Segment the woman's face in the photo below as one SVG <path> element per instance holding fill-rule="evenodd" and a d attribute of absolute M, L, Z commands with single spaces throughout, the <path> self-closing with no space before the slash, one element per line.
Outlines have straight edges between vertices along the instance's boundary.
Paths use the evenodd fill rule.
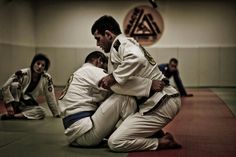
<path fill-rule="evenodd" d="M 39 73 L 37 74 L 41 74 L 45 69 L 45 61 L 43 60 L 39 60 L 35 62 L 33 68 L 34 72 Z"/>

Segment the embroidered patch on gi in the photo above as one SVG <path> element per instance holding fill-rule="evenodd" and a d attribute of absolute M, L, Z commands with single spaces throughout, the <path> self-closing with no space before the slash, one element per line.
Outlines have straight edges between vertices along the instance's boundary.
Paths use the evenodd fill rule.
<path fill-rule="evenodd" d="M 63 99 L 63 98 L 66 94 L 71 83 L 74 77 L 74 74 L 72 74 L 67 81 L 67 83 L 60 96 L 59 95 L 59 100 Z"/>
<path fill-rule="evenodd" d="M 48 86 L 54 85 L 53 84 L 52 78 L 49 78 L 48 81 Z"/>
<path fill-rule="evenodd" d="M 140 49 L 141 48 L 143 53 L 144 53 L 145 58 L 149 61 L 150 64 L 154 66 L 156 63 L 152 56 L 151 56 L 145 48 L 140 45 Z"/>
<path fill-rule="evenodd" d="M 118 53 L 119 46 L 121 45 L 121 44 L 119 40 L 116 40 L 113 46 Z"/>
<path fill-rule="evenodd" d="M 23 76 L 23 72 L 20 70 L 19 70 L 15 72 L 15 75 L 18 77 L 22 77 Z"/>
<path fill-rule="evenodd" d="M 17 82 L 22 83 L 23 81 L 23 76 L 28 74 L 24 73 L 20 70 L 19 70 L 15 72 L 15 76 L 16 76 L 13 80 L 13 82 Z"/>
<path fill-rule="evenodd" d="M 52 86 L 48 87 L 48 91 L 51 92 L 52 92 L 52 87 L 50 87 Z"/>

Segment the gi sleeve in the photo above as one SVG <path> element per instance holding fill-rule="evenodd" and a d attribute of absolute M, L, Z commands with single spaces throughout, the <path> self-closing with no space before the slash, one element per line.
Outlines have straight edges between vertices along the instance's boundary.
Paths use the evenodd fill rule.
<path fill-rule="evenodd" d="M 178 89 L 181 96 L 183 96 L 187 95 L 187 93 L 185 89 L 181 79 L 179 75 L 179 71 L 177 70 L 173 75 L 175 83 Z"/>
<path fill-rule="evenodd" d="M 132 96 L 143 97 L 147 97 L 149 96 L 152 84 L 152 80 L 146 78 L 138 77 L 130 77 L 123 85 L 117 84 L 113 85 L 111 88 L 114 93 L 126 95 Z"/>
<path fill-rule="evenodd" d="M 14 82 L 16 79 L 17 81 L 17 77 L 14 73 L 4 84 L 2 88 L 3 101 L 7 104 L 15 100 L 14 99 L 14 98 L 10 90 L 10 87 L 13 81 Z"/>
<path fill-rule="evenodd" d="M 57 100 L 56 100 L 54 88 L 51 76 L 48 74 L 47 73 L 44 87 L 44 91 L 47 103 L 51 112 L 52 112 L 53 116 L 55 117 L 60 115 L 59 113 L 59 109 L 57 104 Z"/>
<path fill-rule="evenodd" d="M 120 56 L 121 60 L 121 64 L 119 64 L 117 68 L 113 71 L 113 75 L 115 79 L 118 83 L 122 85 L 123 84 L 127 81 L 130 76 L 135 76 L 141 69 L 145 67 L 146 58 L 145 57 L 138 46 L 130 43 L 124 43 L 124 44 L 120 46 L 120 50 L 116 53 L 120 53 L 117 55 Z"/>

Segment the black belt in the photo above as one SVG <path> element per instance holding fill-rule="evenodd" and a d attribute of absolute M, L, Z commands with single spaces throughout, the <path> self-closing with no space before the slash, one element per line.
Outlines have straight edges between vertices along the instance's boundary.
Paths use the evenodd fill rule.
<path fill-rule="evenodd" d="M 91 116 L 94 114 L 94 111 L 84 111 L 82 112 L 76 113 L 68 116 L 62 119 L 63 121 L 64 128 L 66 129 L 72 125 L 73 123 L 83 118 Z"/>
<path fill-rule="evenodd" d="M 177 94 L 169 95 L 164 95 L 160 100 L 153 108 L 148 111 L 143 113 L 144 114 L 146 114 L 153 111 L 158 108 L 161 104 L 165 103 L 169 98 L 178 97 L 180 96 L 179 93 L 175 93 Z"/>

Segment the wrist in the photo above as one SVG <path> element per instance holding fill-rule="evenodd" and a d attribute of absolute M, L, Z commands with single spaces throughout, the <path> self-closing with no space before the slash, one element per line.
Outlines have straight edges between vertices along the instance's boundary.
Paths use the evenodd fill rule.
<path fill-rule="evenodd" d="M 117 84 L 117 82 L 114 77 L 112 73 L 110 74 L 109 75 L 111 82 L 111 83 L 113 86 L 116 82 Z"/>

